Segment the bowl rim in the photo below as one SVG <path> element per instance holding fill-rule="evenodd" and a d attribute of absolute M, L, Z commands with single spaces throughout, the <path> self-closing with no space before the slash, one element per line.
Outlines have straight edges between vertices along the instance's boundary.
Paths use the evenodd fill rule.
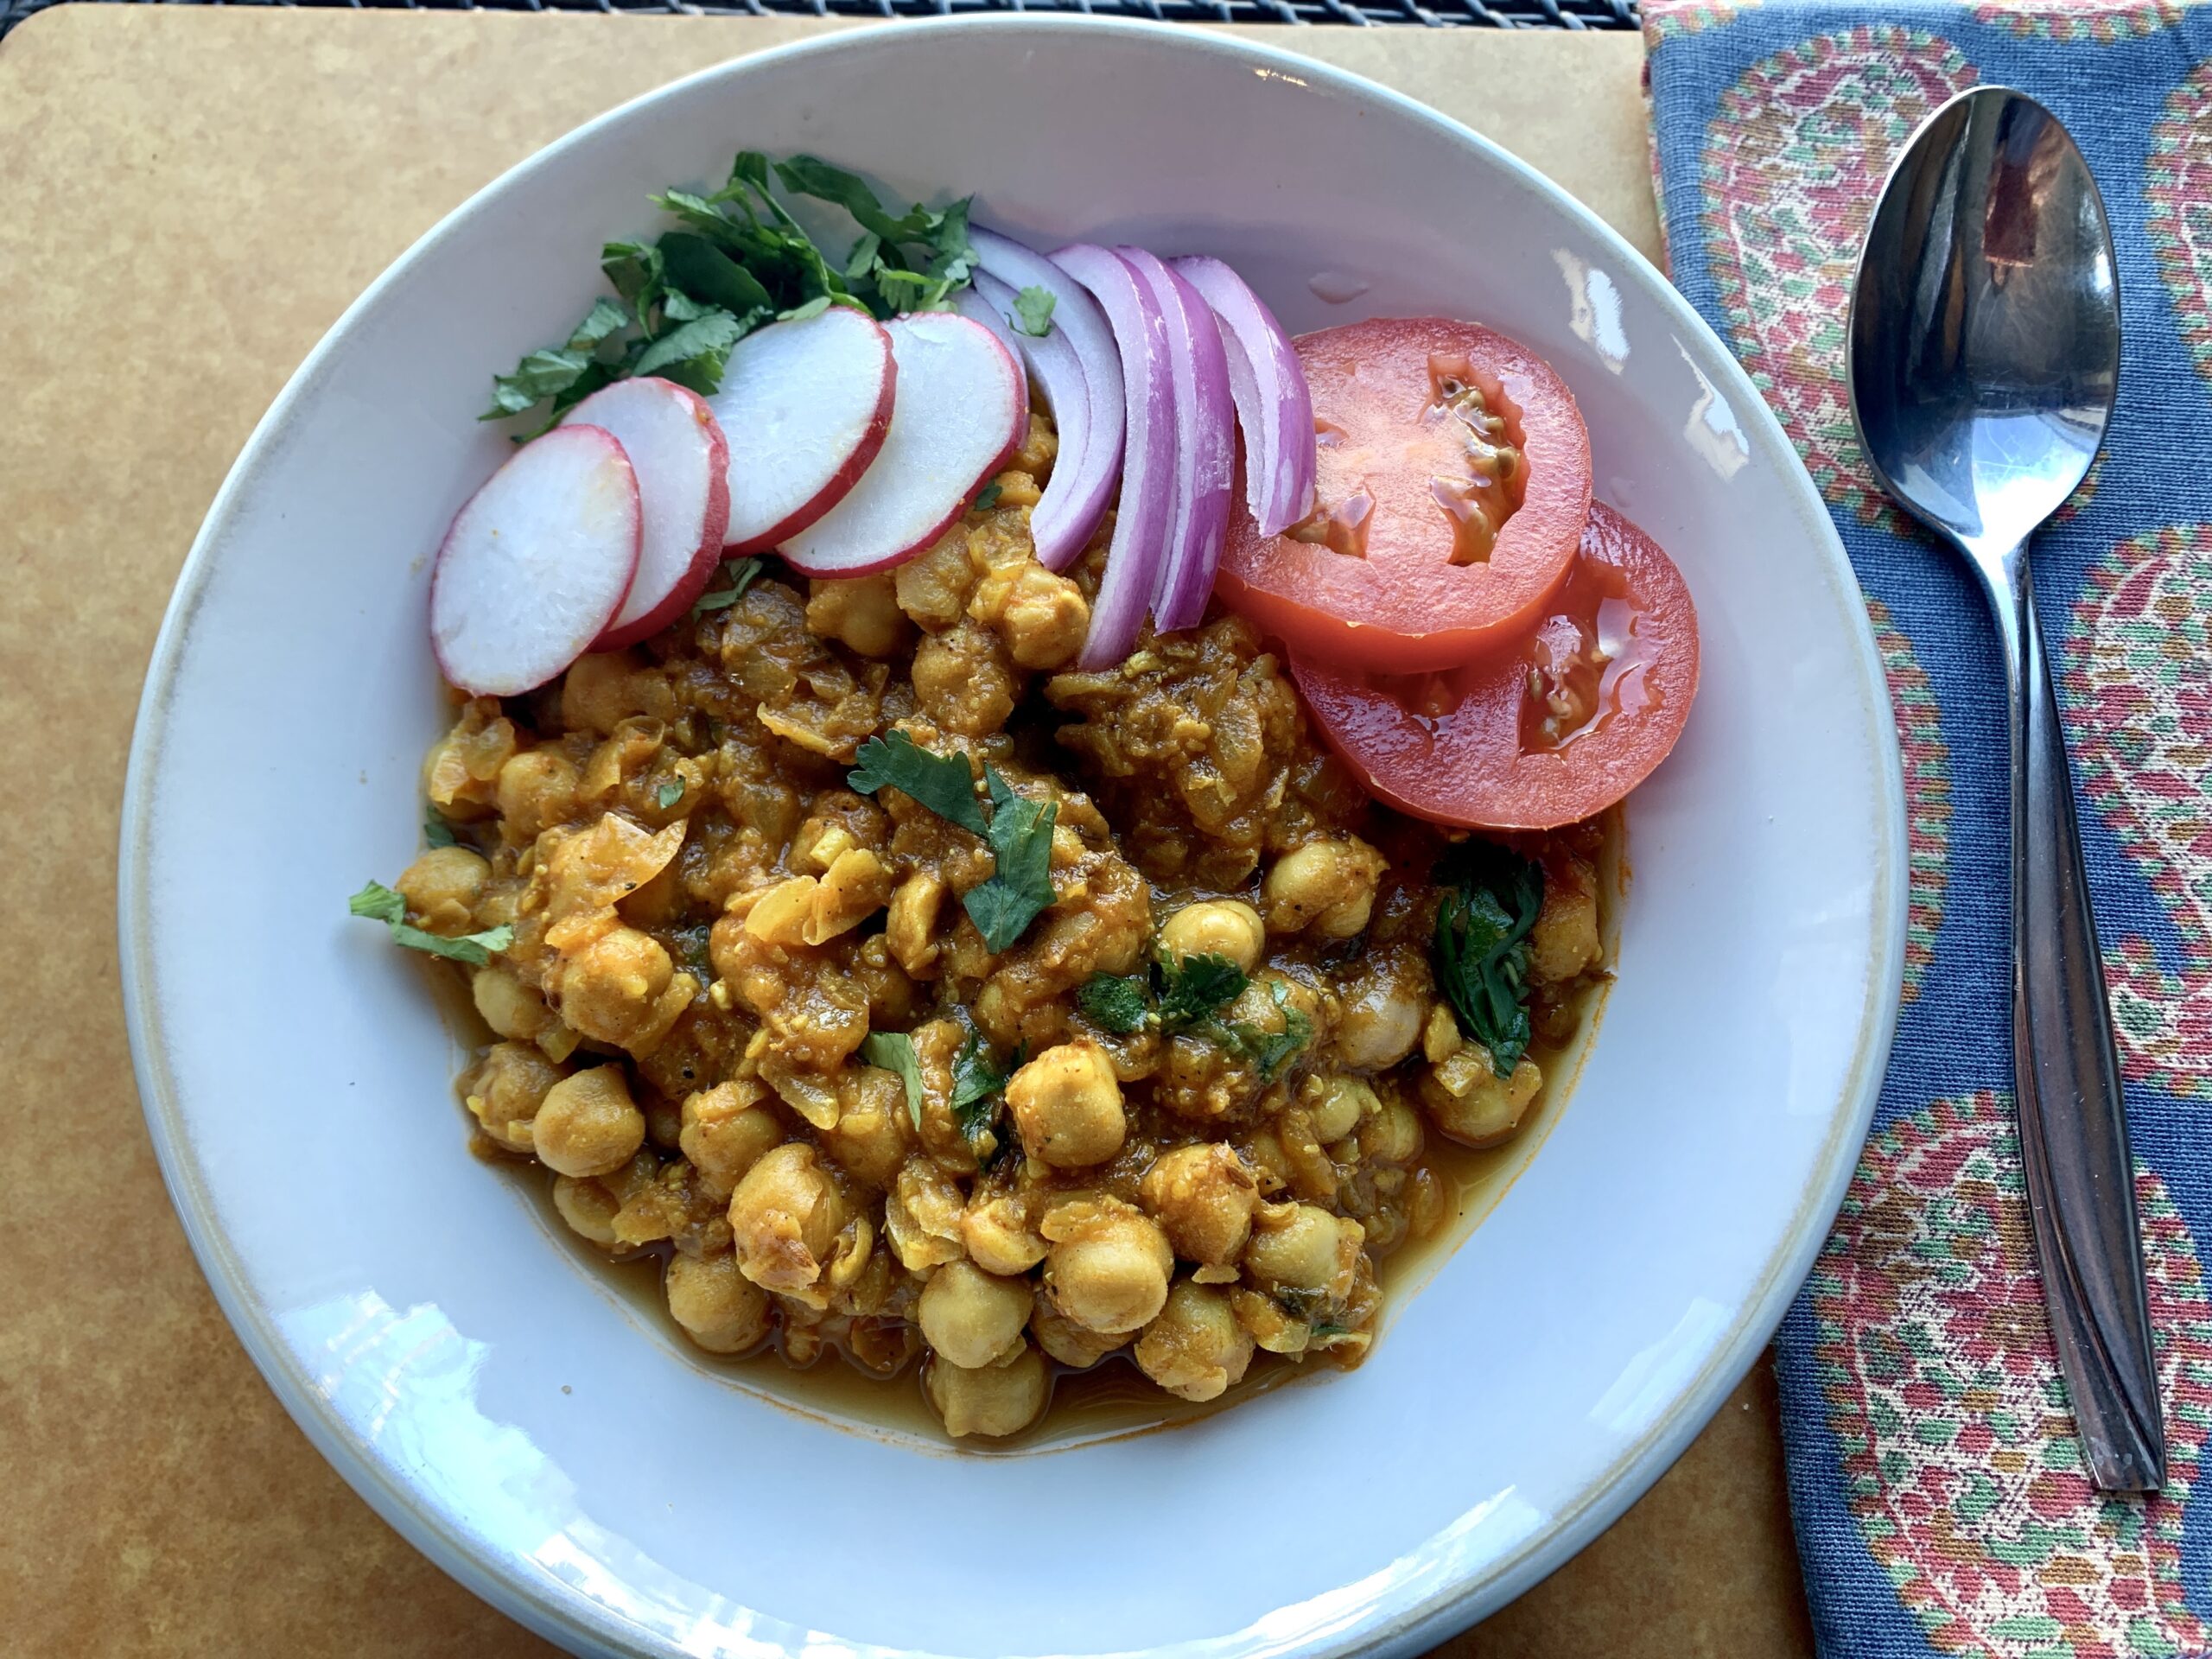
<path fill-rule="evenodd" d="M 1723 390 L 1793 474 L 1796 513 L 1847 618 L 1876 738 L 1880 836 L 1872 887 L 1875 929 L 1851 1065 L 1806 1192 L 1720 1343 L 1676 1397 L 1599 1477 L 1480 1574 L 1460 1577 L 1385 1621 L 1366 1612 L 1317 1643 L 1261 1637 L 1254 1629 L 1207 1643 L 1218 1656 L 1297 1652 L 1319 1659 L 1410 1652 L 1452 1634 L 1534 1586 L 1606 1529 L 1677 1459 L 1757 1358 L 1810 1269 L 1847 1187 L 1876 1105 L 1900 1010 L 1907 924 L 1908 828 L 1902 759 L 1882 660 L 1850 562 L 1826 506 L 1772 410 L 1728 347 L 1663 274 L 1591 209 L 1497 143 L 1428 105 L 1355 73 L 1247 38 L 1161 21 L 1020 13 L 897 20 L 902 35 L 953 31 L 1069 37 L 1104 33 L 1157 41 L 1319 83 L 1334 95 L 1413 121 L 1461 144 L 1598 242 L 1681 330 L 1712 346 Z M 146 868 L 151 841 L 151 795 L 184 649 L 213 575 L 214 550 L 268 466 L 287 427 L 359 316 L 489 200 L 656 103 L 702 83 L 784 69 L 877 35 L 880 23 L 768 48 L 673 79 L 583 122 L 486 183 L 423 232 L 349 304 L 293 372 L 254 428 L 215 495 L 181 567 L 152 652 L 134 727 L 118 828 L 118 944 L 125 1024 L 147 1127 L 170 1199 L 217 1302 L 265 1382 L 312 1445 L 376 1513 L 438 1567 L 489 1604 L 544 1637 L 581 1651 L 643 1652 L 634 1629 L 567 1585 L 526 1576 L 471 1533 L 451 1527 L 344 1428 L 247 1286 L 244 1264 L 216 1224 L 169 1067 L 158 1007 Z"/>

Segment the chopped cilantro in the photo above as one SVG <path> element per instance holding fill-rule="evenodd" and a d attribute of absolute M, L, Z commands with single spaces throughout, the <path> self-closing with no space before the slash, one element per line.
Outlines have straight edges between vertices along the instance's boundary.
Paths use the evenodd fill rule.
<path fill-rule="evenodd" d="M 372 880 L 349 899 L 349 911 L 353 916 L 385 922 L 395 944 L 474 966 L 486 965 L 493 953 L 507 949 L 513 940 L 513 927 L 505 925 L 469 935 L 450 938 L 429 932 L 406 923 L 407 902 L 401 893 Z"/>
<path fill-rule="evenodd" d="M 1125 976 L 1096 974 L 1077 990 L 1077 1002 L 1083 1014 L 1100 1029 L 1116 1035 L 1132 1034 L 1142 1027 L 1149 1012 L 1148 986 L 1144 975 Z"/>
<path fill-rule="evenodd" d="M 720 584 L 702 594 L 691 608 L 694 616 L 734 606 L 762 572 L 764 567 L 761 559 L 749 556 L 721 563 L 715 574 Z"/>
<path fill-rule="evenodd" d="M 939 756 L 920 747 L 908 734 L 895 729 L 885 736 L 872 738 L 857 751 L 855 767 L 848 778 L 852 789 L 871 796 L 884 786 L 897 788 L 939 817 L 976 834 L 988 836 L 988 825 L 975 792 L 973 775 L 965 755 Z"/>
<path fill-rule="evenodd" d="M 1528 1003 L 1529 938 L 1541 907 L 1545 887 L 1542 867 L 1492 842 L 1471 839 L 1440 864 L 1436 879 L 1447 887 L 1438 910 L 1431 956 L 1438 984 L 1452 1004 L 1463 1034 L 1488 1048 L 1497 1076 L 1508 1078 L 1525 1052 L 1532 1034 Z"/>
<path fill-rule="evenodd" d="M 1021 289 L 1015 296 L 1014 310 L 1007 321 L 1022 334 L 1033 337 L 1043 337 L 1049 334 L 1057 298 L 1052 292 L 1040 286 L 1032 285 Z"/>
<path fill-rule="evenodd" d="M 1281 1032 L 1269 1032 L 1258 1026 L 1241 1021 L 1216 1026 L 1231 1051 L 1251 1064 L 1264 1081 L 1272 1081 L 1285 1064 L 1313 1038 L 1313 1025 L 1305 1013 L 1290 1003 L 1285 985 L 1280 980 L 1269 982 L 1269 992 L 1284 1021 Z"/>
<path fill-rule="evenodd" d="M 978 1035 L 971 1034 L 954 1062 L 950 1106 L 956 1121 L 971 1146 L 993 1129 L 999 1118 L 1003 1090 L 1010 1073 L 999 1071 L 989 1046 Z"/>
<path fill-rule="evenodd" d="M 995 479 L 979 492 L 971 504 L 970 510 L 976 512 L 987 512 L 995 507 L 1001 493 L 1002 485 Z"/>
<path fill-rule="evenodd" d="M 433 849 L 457 845 L 457 839 L 449 823 L 435 807 L 426 807 L 423 830 L 426 844 Z"/>
<path fill-rule="evenodd" d="M 1058 804 L 1033 802 L 1016 794 L 995 769 L 986 766 L 984 774 L 995 809 L 985 835 L 995 853 L 995 872 L 987 881 L 964 893 L 963 902 L 991 952 L 1003 951 L 1015 943 L 1035 916 L 1055 901 L 1057 895 L 1050 878 L 1052 834 L 1057 816 Z"/>
<path fill-rule="evenodd" d="M 1219 955 L 1198 954 L 1185 957 L 1180 963 L 1163 962 L 1160 965 L 1162 988 L 1160 999 L 1160 1013 L 1163 1027 L 1173 1030 L 1200 1024 L 1243 994 L 1249 982 L 1246 974 L 1231 961 Z"/>
<path fill-rule="evenodd" d="M 904 1033 L 871 1032 L 863 1039 L 859 1052 L 867 1064 L 893 1072 L 903 1084 L 912 1127 L 921 1128 L 925 1088 L 912 1039 Z"/>
<path fill-rule="evenodd" d="M 679 779 L 664 782 L 658 786 L 655 798 L 658 808 L 664 811 L 672 809 L 683 798 L 686 790 L 685 783 Z"/>
<path fill-rule="evenodd" d="M 607 382 L 609 373 L 595 355 L 601 346 L 630 323 L 630 314 L 620 302 L 602 296 L 563 346 L 538 350 L 524 357 L 512 373 L 495 377 L 493 404 L 478 417 L 481 420 L 495 420 L 525 412 L 544 399 L 553 398 L 556 415 Z"/>

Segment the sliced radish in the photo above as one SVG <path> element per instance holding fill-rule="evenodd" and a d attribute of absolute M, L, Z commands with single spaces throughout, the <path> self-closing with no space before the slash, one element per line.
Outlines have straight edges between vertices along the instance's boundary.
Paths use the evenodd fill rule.
<path fill-rule="evenodd" d="M 1203 619 L 1225 539 L 1235 475 L 1235 428 L 1228 363 L 1219 324 L 1196 288 L 1141 248 L 1123 247 L 1115 250 L 1135 270 L 1160 306 L 1166 329 L 1176 430 L 1174 516 L 1152 601 L 1154 627 L 1162 634 L 1193 627 Z"/>
<path fill-rule="evenodd" d="M 728 452 L 722 432 L 704 400 L 690 391 L 660 378 L 647 377 L 618 382 L 580 401 L 563 424 L 597 426 L 611 434 L 623 448 L 635 474 L 643 518 L 637 570 L 623 603 L 607 628 L 592 645 L 593 651 L 614 651 L 649 637 L 677 620 L 703 590 L 721 556 L 728 512 Z"/>
<path fill-rule="evenodd" d="M 923 551 L 960 517 L 982 485 L 1010 459 L 1027 428 L 1025 379 L 1013 358 L 986 327 L 964 317 L 945 313 L 916 313 L 885 325 L 897 365 L 897 391 L 888 433 L 879 454 L 860 481 L 829 512 L 779 549 L 790 564 L 810 576 L 853 576 L 891 568 Z"/>
<path fill-rule="evenodd" d="M 1276 536 L 1312 512 L 1318 458 L 1310 391 L 1300 361 L 1281 324 L 1232 269 L 1215 257 L 1194 256 L 1169 262 L 1175 272 L 1193 285 L 1216 315 L 1224 336 L 1232 394 L 1245 443 L 1247 503 L 1262 537 Z"/>
<path fill-rule="evenodd" d="M 1032 530 L 1040 563 L 1055 570 L 1063 569 L 1082 554 L 1110 501 L 1122 463 L 1127 409 L 1122 353 L 1109 319 L 1088 290 L 1052 259 L 996 232 L 971 226 L 969 237 L 984 276 L 1012 291 L 1036 285 L 1054 295 L 1053 334 L 1064 336 L 1082 366 L 1087 393 L 1088 420 L 1080 446 L 1069 441 L 1070 413 L 1056 400 L 1052 408 L 1062 445 L 1052 480 L 1032 514 Z M 1046 383 L 1047 398 L 1056 397 Z"/>
<path fill-rule="evenodd" d="M 744 338 L 730 353 L 720 389 L 708 403 L 728 442 L 729 517 L 725 540 L 730 551 L 766 550 L 801 532 L 827 513 L 863 476 L 884 444 L 893 410 L 897 370 L 889 339 L 881 325 L 846 306 L 833 306 L 814 317 L 774 323 Z"/>
<path fill-rule="evenodd" d="M 1052 257 L 1094 296 L 1111 325 L 1125 383 L 1125 431 L 1122 480 L 1114 534 L 1078 666 L 1088 671 L 1118 665 L 1133 646 L 1154 592 L 1166 550 L 1175 497 L 1175 416 L 1165 320 L 1159 304 L 1133 267 L 1109 249 L 1078 243 L 1058 250 Z"/>
<path fill-rule="evenodd" d="M 620 442 L 604 428 L 563 424 L 515 453 L 458 512 L 439 550 L 431 580 L 430 626 L 434 652 L 448 681 L 474 696 L 513 696 L 546 683 L 589 648 L 622 605 L 639 561 L 643 515 L 635 474 Z"/>

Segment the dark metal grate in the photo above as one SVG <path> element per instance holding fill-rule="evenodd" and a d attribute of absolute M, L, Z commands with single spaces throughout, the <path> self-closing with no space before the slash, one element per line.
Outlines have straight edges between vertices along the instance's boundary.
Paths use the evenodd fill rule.
<path fill-rule="evenodd" d="M 1021 10 L 1077 12 L 1185 22 L 1280 23 L 1559 29 L 1632 29 L 1637 26 L 1637 0 L 715 0 L 709 4 L 688 0 L 160 0 L 170 3 L 310 4 L 382 10 L 560 11 L 707 16 L 814 15 L 891 18 Z M 0 35 L 34 13 L 63 0 L 0 0 Z M 81 3 L 129 3 L 135 0 L 77 0 Z"/>

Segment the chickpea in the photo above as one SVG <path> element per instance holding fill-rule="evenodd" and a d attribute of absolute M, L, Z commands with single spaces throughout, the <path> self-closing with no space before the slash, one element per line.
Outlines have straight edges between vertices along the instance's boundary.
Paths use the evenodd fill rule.
<path fill-rule="evenodd" d="M 933 976 L 940 950 L 931 938 L 945 890 L 944 882 L 927 871 L 918 871 L 906 878 L 890 901 L 884 938 L 889 950 L 910 976 L 921 977 Z"/>
<path fill-rule="evenodd" d="M 1254 1338 L 1237 1320 L 1226 1291 L 1185 1280 L 1174 1286 L 1161 1313 L 1146 1327 L 1134 1351 L 1140 1368 L 1161 1388 L 1188 1401 L 1211 1401 L 1243 1378 L 1254 1353 Z"/>
<path fill-rule="evenodd" d="M 1343 1065 L 1357 1070 L 1381 1071 L 1395 1065 L 1411 1052 L 1420 1039 L 1427 1010 L 1425 998 L 1407 981 L 1411 976 L 1386 971 L 1366 974 L 1348 988 L 1344 1011 L 1335 1039 L 1337 1057 Z"/>
<path fill-rule="evenodd" d="M 1525 1058 L 1516 1064 L 1509 1077 L 1501 1079 L 1496 1074 L 1490 1050 L 1471 1041 L 1435 1065 L 1420 1080 L 1421 1095 L 1436 1127 L 1448 1138 L 1478 1148 L 1497 1144 L 1515 1134 L 1528 1107 L 1541 1089 L 1541 1068 Z"/>
<path fill-rule="evenodd" d="M 734 1080 L 688 1096 L 682 1103 L 678 1147 L 696 1173 L 702 1191 L 716 1201 L 727 1201 L 752 1166 L 785 1138 L 783 1125 L 772 1108 L 764 1103 L 766 1092 L 753 1080 Z"/>
<path fill-rule="evenodd" d="M 556 1211 L 573 1231 L 596 1245 L 611 1250 L 618 1243 L 613 1222 L 621 1207 L 620 1199 L 598 1180 L 562 1175 L 556 1178 L 551 1193 Z"/>
<path fill-rule="evenodd" d="M 849 1067 L 839 1077 L 839 1115 L 834 1125 L 821 1135 L 824 1148 L 849 1175 L 867 1187 L 882 1190 L 891 1185 L 912 1143 L 913 1135 L 903 1084 L 894 1074 L 873 1066 Z"/>
<path fill-rule="evenodd" d="M 1142 1206 L 1158 1220 L 1179 1257 L 1204 1265 L 1224 1265 L 1235 1262 L 1244 1247 L 1259 1200 L 1255 1177 L 1233 1147 L 1223 1143 L 1186 1145 L 1160 1155 L 1147 1169 L 1139 1186 Z"/>
<path fill-rule="evenodd" d="M 1078 1325 L 1106 1335 L 1135 1331 L 1154 1319 L 1166 1301 L 1174 1255 L 1162 1229 L 1130 1205 L 1113 1199 L 1065 1204 L 1046 1218 L 1041 1230 L 1052 1242 L 1044 1271 L 1045 1287 L 1062 1313 Z"/>
<path fill-rule="evenodd" d="M 1014 664 L 1033 671 L 1057 669 L 1075 658 L 1086 639 L 1090 619 L 1090 607 L 1075 582 L 1030 562 L 1017 569 L 1004 583 L 995 620 Z M 986 592 L 995 585 L 987 581 Z"/>
<path fill-rule="evenodd" d="M 566 1073 L 535 1047 L 519 1042 L 502 1041 L 488 1049 L 467 1092 L 466 1103 L 487 1136 L 507 1150 L 528 1154 L 532 1148 L 532 1122 L 550 1091 Z"/>
<path fill-rule="evenodd" d="M 806 615 L 808 628 L 817 635 L 836 639 L 863 656 L 880 658 L 892 655 L 904 641 L 907 624 L 898 606 L 892 576 L 888 574 L 838 580 L 811 579 Z"/>
<path fill-rule="evenodd" d="M 1005 1276 L 1024 1274 L 1044 1258 L 1047 1247 L 1044 1240 L 1030 1225 L 1027 1206 L 1019 1198 L 1001 1197 L 971 1205 L 961 1220 L 961 1236 L 970 1258 L 986 1272 Z"/>
<path fill-rule="evenodd" d="M 1019 1347 L 1033 1307 L 1033 1295 L 1027 1279 L 995 1276 L 966 1261 L 957 1261 L 937 1269 L 927 1281 L 918 1300 L 917 1320 L 925 1341 L 939 1357 L 957 1365 L 973 1370 L 990 1364 Z"/>
<path fill-rule="evenodd" d="M 930 719 L 948 732 L 973 739 L 1000 731 L 1014 710 L 1018 688 L 1012 661 L 995 634 L 971 621 L 963 620 L 946 632 L 925 638 L 914 654 L 911 673 L 914 690 Z"/>
<path fill-rule="evenodd" d="M 951 1436 L 1005 1437 L 1019 1433 L 1040 1415 L 1046 1402 L 1048 1377 L 1038 1351 L 1024 1344 L 1001 1362 L 980 1369 L 962 1368 L 940 1357 L 932 1360 L 924 1374 L 924 1391 Z"/>
<path fill-rule="evenodd" d="M 1349 1293 L 1365 1233 L 1358 1224 L 1308 1204 L 1284 1205 L 1260 1217 L 1244 1254 L 1244 1266 L 1262 1288 L 1298 1290 L 1340 1300 Z"/>
<path fill-rule="evenodd" d="M 549 1090 L 531 1124 L 532 1147 L 540 1161 L 561 1174 L 581 1177 L 605 1174 L 619 1168 L 638 1152 L 645 1140 L 645 1118 L 632 1101 L 620 1066 L 603 1065 L 566 1077 Z"/>
<path fill-rule="evenodd" d="M 540 748 L 518 753 L 502 766 L 496 784 L 496 805 L 504 822 L 503 833 L 511 844 L 527 843 L 547 828 L 569 817 L 576 809 L 577 772 L 574 765 L 556 749 Z"/>
<path fill-rule="evenodd" d="M 1225 957 L 1248 975 L 1256 967 L 1264 948 L 1265 937 L 1260 917 L 1251 906 L 1236 899 L 1190 903 L 1173 913 L 1162 927 L 1160 942 L 1162 955 L 1179 965 L 1192 956 L 1208 955 Z"/>
<path fill-rule="evenodd" d="M 1094 1332 L 1071 1321 L 1044 1296 L 1034 1300 L 1030 1323 L 1030 1333 L 1046 1355 L 1060 1363 L 1077 1370 L 1087 1370 L 1108 1355 L 1130 1343 L 1134 1332 L 1108 1333 Z"/>
<path fill-rule="evenodd" d="M 1300 1103 L 1306 1105 L 1315 1140 L 1325 1146 L 1351 1135 L 1363 1120 L 1381 1110 L 1381 1101 L 1371 1086 L 1358 1079 L 1339 1075 L 1309 1077 L 1300 1090 Z"/>
<path fill-rule="evenodd" d="M 623 720 L 640 716 L 668 719 L 674 702 L 663 678 L 643 671 L 630 652 L 619 652 L 588 654 L 571 665 L 562 681 L 561 720 L 568 730 L 610 735 Z"/>
<path fill-rule="evenodd" d="M 1356 838 L 1313 841 L 1281 857 L 1266 875 L 1262 891 L 1268 906 L 1267 925 L 1271 931 L 1287 933 L 1311 931 L 1328 938 L 1347 938 L 1361 931 L 1367 925 L 1385 861 L 1375 849 Z"/>
<path fill-rule="evenodd" d="M 768 1333 L 770 1302 L 767 1294 L 741 1274 L 734 1255 L 726 1252 L 702 1257 L 677 1255 L 669 1260 L 664 1286 L 671 1313 L 695 1344 L 714 1354 L 740 1354 L 760 1345 Z"/>
<path fill-rule="evenodd" d="M 427 931 L 450 936 L 472 931 L 474 911 L 490 874 L 489 863 L 475 852 L 457 845 L 424 851 L 397 879 L 395 888 L 406 899 L 410 910 Z"/>
<path fill-rule="evenodd" d="M 1575 979 L 1599 963 L 1601 953 L 1595 873 L 1585 861 L 1572 858 L 1547 868 L 1542 905 L 1530 936 L 1530 979 L 1536 983 L 1562 983 Z"/>
<path fill-rule="evenodd" d="M 1400 1166 L 1410 1165 L 1421 1154 L 1424 1138 L 1419 1115 L 1408 1104 L 1395 1097 L 1383 1101 L 1377 1114 L 1363 1122 L 1357 1134 L 1362 1158 L 1370 1162 Z"/>
<path fill-rule="evenodd" d="M 808 1298 L 830 1257 L 849 1216 L 843 1198 L 820 1164 L 814 1147 L 795 1142 L 775 1147 L 753 1164 L 739 1184 L 730 1201 L 729 1216 L 739 1267 L 746 1277 L 766 1289 Z"/>
<path fill-rule="evenodd" d="M 635 928 L 618 925 L 592 942 L 566 963 L 558 982 L 563 1020 L 586 1037 L 620 1046 L 635 1042 L 656 1023 L 657 1003 L 672 979 L 672 965 L 665 950 L 649 935 Z"/>
<path fill-rule="evenodd" d="M 499 1037 L 521 1041 L 534 1041 L 555 1022 L 541 996 L 524 984 L 509 969 L 494 964 L 476 969 L 471 979 L 472 997 L 478 1014 Z"/>
<path fill-rule="evenodd" d="M 1077 1168 L 1104 1162 L 1119 1152 L 1128 1129 L 1121 1092 L 1109 1057 L 1096 1043 L 1079 1039 L 1052 1047 L 1018 1071 L 1007 1086 L 1006 1096 L 1028 1156 L 1057 1168 Z"/>

